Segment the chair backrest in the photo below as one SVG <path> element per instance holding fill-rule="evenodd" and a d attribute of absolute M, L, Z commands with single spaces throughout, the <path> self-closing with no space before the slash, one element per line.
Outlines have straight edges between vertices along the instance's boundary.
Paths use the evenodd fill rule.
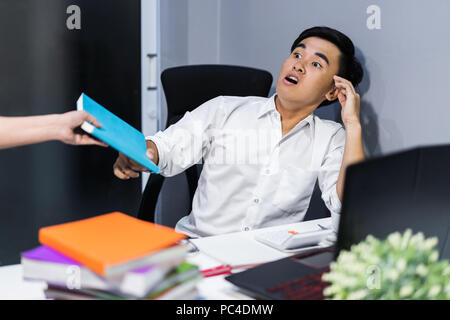
<path fill-rule="evenodd" d="M 177 122 L 187 111 L 191 111 L 203 103 L 220 95 L 237 96 L 260 96 L 267 97 L 269 93 L 273 79 L 272 75 L 267 71 L 247 67 L 224 65 L 192 65 L 171 68 L 164 70 L 161 75 L 161 79 L 167 103 L 167 118 L 166 127 Z M 165 179 L 180 179 L 180 177 L 165 178 L 159 175 L 151 175 L 143 192 L 138 218 L 148 221 L 155 222 L 155 212 L 157 201 Z M 156 222 L 167 226 L 174 227 L 177 221 L 184 216 L 190 213 L 191 207 L 186 210 L 167 210 L 163 209 L 161 220 Z M 200 170 L 199 165 L 195 165 L 179 175 L 186 176 L 190 202 L 191 205 L 197 185 Z M 177 187 L 177 193 L 181 191 Z"/>

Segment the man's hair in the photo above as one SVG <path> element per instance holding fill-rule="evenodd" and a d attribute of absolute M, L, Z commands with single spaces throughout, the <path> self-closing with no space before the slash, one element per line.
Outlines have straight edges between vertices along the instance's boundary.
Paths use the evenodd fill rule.
<path fill-rule="evenodd" d="M 350 81 L 355 88 L 360 83 L 363 77 L 363 70 L 361 64 L 355 56 L 355 49 L 352 41 L 344 34 L 334 29 L 323 26 L 308 28 L 302 32 L 294 42 L 291 47 L 291 54 L 301 41 L 310 37 L 316 37 L 321 38 L 330 42 L 337 46 L 341 52 L 341 56 L 339 62 L 339 70 L 337 75 Z M 324 100 L 319 106 L 319 107 L 330 104 L 335 101 Z"/>

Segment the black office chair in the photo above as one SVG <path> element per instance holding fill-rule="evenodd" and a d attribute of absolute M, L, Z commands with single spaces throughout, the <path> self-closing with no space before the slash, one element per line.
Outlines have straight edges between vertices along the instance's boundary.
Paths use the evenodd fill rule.
<path fill-rule="evenodd" d="M 247 67 L 223 65 L 193 65 L 170 68 L 163 71 L 161 75 L 162 84 L 166 98 L 168 111 L 166 128 L 180 120 L 187 111 L 191 111 L 203 103 L 220 95 L 237 96 L 257 96 L 268 97 L 273 78 L 269 72 L 262 70 Z M 137 218 L 155 223 L 155 211 L 158 198 L 165 179 L 162 175 L 151 175 L 144 190 Z M 179 175 L 186 175 L 191 205 L 198 181 L 200 172 L 199 165 L 194 165 Z M 176 222 L 191 211 L 190 206 L 187 212 L 175 210 L 163 213 L 164 218 L 160 223 L 174 228 Z"/>

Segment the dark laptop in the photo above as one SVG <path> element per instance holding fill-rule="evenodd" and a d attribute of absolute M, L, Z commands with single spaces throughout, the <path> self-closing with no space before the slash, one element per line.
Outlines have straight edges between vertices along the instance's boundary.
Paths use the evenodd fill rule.
<path fill-rule="evenodd" d="M 450 258 L 450 145 L 418 148 L 370 160 L 351 166 L 347 169 L 343 203 L 336 247 L 311 253 L 297 255 L 272 262 L 229 276 L 226 279 L 248 294 L 257 298 L 270 299 L 323 299 L 322 291 L 328 284 L 321 281 L 322 273 L 329 271 L 329 265 L 342 249 L 350 249 L 351 245 L 363 240 L 370 234 L 379 238 L 384 238 L 389 234 L 396 231 L 404 232 L 408 227 L 415 233 L 421 231 L 426 237 L 437 236 L 439 241 L 438 246 L 441 258 Z"/>

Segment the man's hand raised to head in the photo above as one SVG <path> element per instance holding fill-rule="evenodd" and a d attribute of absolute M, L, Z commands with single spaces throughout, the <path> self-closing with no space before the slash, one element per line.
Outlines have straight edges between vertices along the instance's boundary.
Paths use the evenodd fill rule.
<path fill-rule="evenodd" d="M 126 180 L 132 178 L 138 178 L 140 172 L 149 172 L 149 170 L 138 163 L 119 152 L 119 156 L 114 164 L 113 169 L 115 176 L 122 180 Z M 156 145 L 152 141 L 148 140 L 147 143 L 147 155 L 157 166 L 159 161 L 158 152 Z"/>
<path fill-rule="evenodd" d="M 364 160 L 365 158 L 364 149 L 362 139 L 362 130 L 360 120 L 360 95 L 355 90 L 351 82 L 339 76 L 334 76 L 335 85 L 339 90 L 338 99 L 342 108 L 341 115 L 345 128 L 346 139 L 341 167 L 336 187 L 337 193 L 340 200 L 342 201 L 343 192 L 346 168 L 350 165 Z"/>
<path fill-rule="evenodd" d="M 336 75 L 334 77 L 335 85 L 339 90 L 338 99 L 340 103 L 342 108 L 341 113 L 341 117 L 343 122 L 346 129 L 351 125 L 360 124 L 360 95 L 355 91 L 354 87 L 350 81 Z"/>

